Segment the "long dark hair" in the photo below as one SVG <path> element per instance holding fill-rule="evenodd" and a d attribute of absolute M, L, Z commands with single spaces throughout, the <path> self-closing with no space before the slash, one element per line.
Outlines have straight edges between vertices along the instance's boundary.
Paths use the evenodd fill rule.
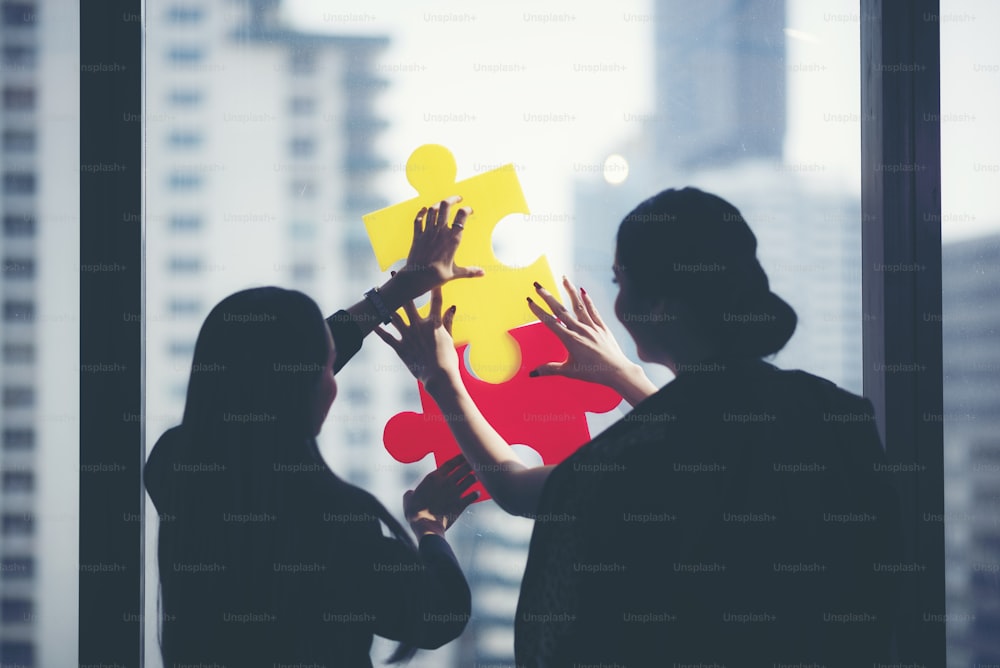
<path fill-rule="evenodd" d="M 304 506 L 335 508 L 346 485 L 326 467 L 317 447 L 313 412 L 320 379 L 329 354 L 326 325 L 316 302 L 300 292 L 268 287 L 239 291 L 220 302 L 207 316 L 197 339 L 178 444 L 183 465 L 172 472 L 173 481 L 166 492 L 176 518 L 161 524 L 158 552 L 161 568 L 163 627 L 161 646 L 166 666 L 190 647 L 214 647 L 226 644 L 228 628 L 185 628 L 184 639 L 169 631 L 170 623 L 207 605 L 189 586 L 171 578 L 170 567 L 178 563 L 221 564 L 226 576 L 220 597 L 232 597 L 231 605 L 260 606 L 275 612 L 322 593 L 312 590 L 300 590 L 271 575 L 273 563 L 322 554 L 316 538 L 300 525 Z M 415 550 L 409 534 L 372 495 L 353 489 L 352 498 L 361 498 L 365 513 L 382 521 L 396 538 Z M 415 653 L 413 645 L 400 644 L 389 661 L 405 660 Z M 226 516 L 263 518 L 255 524 L 227 522 Z M 292 470 L 298 475 L 284 475 L 275 472 Z"/>
<path fill-rule="evenodd" d="M 741 214 L 732 204 L 714 195 L 689 187 L 682 190 L 666 190 L 644 201 L 623 219 L 617 234 L 617 263 L 638 293 L 648 297 L 663 297 L 684 303 L 694 315 L 698 329 L 720 346 L 724 356 L 736 358 L 763 357 L 780 351 L 795 332 L 797 317 L 793 308 L 770 290 L 768 279 L 756 256 L 757 240 Z"/>

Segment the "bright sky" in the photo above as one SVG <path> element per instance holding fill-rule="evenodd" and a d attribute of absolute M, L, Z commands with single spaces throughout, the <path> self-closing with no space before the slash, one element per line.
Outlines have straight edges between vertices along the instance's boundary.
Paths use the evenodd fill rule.
<path fill-rule="evenodd" d="M 652 0 L 632 0 L 620 3 L 582 3 L 569 0 L 508 0 L 504 3 L 420 2 L 373 0 L 333 3 L 317 0 L 286 0 L 286 17 L 304 30 L 345 34 L 388 34 L 393 42 L 379 62 L 380 74 L 392 82 L 377 104 L 380 113 L 392 123 L 381 139 L 380 152 L 395 165 L 382 183 L 390 198 L 411 196 L 401 168 L 412 149 L 423 143 L 442 143 L 455 151 L 461 178 L 507 162 L 515 163 L 533 214 L 564 213 L 572 211 L 571 183 L 641 136 L 640 118 L 653 112 Z M 1000 22 L 1000 3 L 984 0 L 942 0 L 944 213 L 943 235 L 946 241 L 1000 229 L 1000 198 L 990 197 L 1000 181 L 1000 126 L 993 119 L 1000 118 L 1000 43 L 991 36 Z M 858 0 L 788 0 L 787 45 L 789 105 L 786 162 L 825 163 L 833 185 L 858 190 L 859 133 L 855 121 L 833 122 L 859 113 Z M 505 258 L 512 262 L 528 262 L 540 252 L 547 252 L 556 267 L 565 262 L 564 233 L 556 224 L 532 229 L 537 245 L 518 244 L 523 256 Z M 528 226 L 511 218 L 498 231 L 499 237 L 528 231 Z"/>

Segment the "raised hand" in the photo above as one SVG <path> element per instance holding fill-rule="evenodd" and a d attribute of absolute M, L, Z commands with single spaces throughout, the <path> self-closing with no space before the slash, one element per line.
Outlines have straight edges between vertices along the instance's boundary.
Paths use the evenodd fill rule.
<path fill-rule="evenodd" d="M 397 313 L 392 313 L 392 323 L 400 334 L 399 340 L 381 327 L 375 328 L 374 332 L 394 350 L 413 375 L 427 387 L 439 380 L 449 380 L 460 383 L 459 362 L 451 333 L 456 307 L 452 306 L 442 316 L 442 293 L 440 287 L 435 287 L 431 294 L 430 310 L 426 318 L 421 318 L 412 300 L 403 305 L 408 323 Z"/>
<path fill-rule="evenodd" d="M 536 283 L 536 291 L 553 312 L 551 314 L 528 297 L 528 305 L 537 318 L 558 336 L 567 349 L 569 358 L 563 362 L 545 364 L 531 372 L 531 376 L 559 375 L 580 380 L 602 384 L 613 388 L 634 405 L 657 390 L 638 365 L 627 358 L 613 335 L 604 322 L 589 295 L 582 289 L 578 291 L 567 278 L 563 276 L 563 284 L 569 297 L 572 310 L 559 303 L 548 290 Z"/>
<path fill-rule="evenodd" d="M 404 514 L 417 537 L 430 532 L 441 536 L 451 526 L 462 512 L 478 498 L 478 492 L 463 495 L 476 481 L 472 468 L 463 455 L 457 455 L 423 478 L 414 491 L 410 490 L 405 493 L 403 499 Z"/>
<path fill-rule="evenodd" d="M 414 297 L 454 279 L 483 276 L 484 270 L 477 267 L 463 267 L 455 264 L 454 257 L 460 243 L 466 220 L 472 212 L 471 207 L 461 207 L 455 214 L 453 222 L 449 226 L 448 221 L 451 207 L 461 201 L 461 197 L 456 195 L 428 208 L 422 208 L 416 215 L 413 225 L 413 238 L 405 266 L 398 272 L 398 280 L 410 282 L 409 288 Z"/>

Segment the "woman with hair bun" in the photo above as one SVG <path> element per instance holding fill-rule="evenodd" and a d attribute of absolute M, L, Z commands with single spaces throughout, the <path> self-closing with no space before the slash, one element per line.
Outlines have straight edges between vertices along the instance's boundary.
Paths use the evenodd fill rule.
<path fill-rule="evenodd" d="M 612 386 L 634 409 L 558 466 L 526 467 L 480 414 L 461 381 L 450 333 L 451 309 L 442 314 L 439 293 L 426 320 L 409 307 L 409 326 L 395 318 L 401 339 L 377 329 L 434 397 L 477 476 L 500 506 L 511 513 L 536 518 L 515 624 L 515 647 L 518 666 L 620 665 L 625 666 L 760 666 L 789 665 L 860 666 L 889 661 L 895 568 L 901 542 L 899 511 L 869 401 L 803 371 L 782 370 L 761 359 L 780 351 L 796 330 L 796 312 L 772 291 L 756 255 L 756 238 L 737 209 L 719 197 L 691 188 L 665 191 L 641 203 L 620 224 L 612 269 L 620 289 L 613 310 L 634 340 L 641 360 L 670 367 L 677 378 L 659 389 L 621 351 L 588 295 L 564 280 L 570 303 L 563 307 L 544 286 L 534 286 L 551 313 L 528 297 L 529 307 L 566 344 L 568 360 L 542 366 L 533 375 L 558 374 Z"/>

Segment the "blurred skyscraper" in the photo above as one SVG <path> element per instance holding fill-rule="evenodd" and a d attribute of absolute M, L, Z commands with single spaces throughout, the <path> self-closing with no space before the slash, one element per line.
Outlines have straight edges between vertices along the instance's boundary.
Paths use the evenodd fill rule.
<path fill-rule="evenodd" d="M 922 522 L 945 522 L 946 556 L 946 623 L 949 630 L 949 664 L 959 666 L 983 666 L 1000 664 L 1000 521 L 1000 400 L 1000 350 L 995 339 L 1000 328 L 1000 234 L 947 244 L 942 247 L 943 277 L 943 315 L 924 314 L 926 320 L 942 319 L 945 383 L 943 416 L 923 415 L 925 422 L 943 421 L 944 434 L 945 516 L 923 516 Z"/>
<path fill-rule="evenodd" d="M 656 72 L 655 95 L 657 123 L 651 127 L 656 156 L 666 163 L 685 168 L 730 164 L 741 159 L 763 158 L 781 160 L 785 130 L 786 98 L 785 65 L 785 0 L 706 0 L 694 6 L 683 0 L 656 0 L 654 21 Z"/>
<path fill-rule="evenodd" d="M 207 312 L 225 295 L 248 287 L 272 284 L 298 289 L 313 297 L 327 314 L 358 301 L 365 290 L 382 281 L 360 215 L 389 203 L 375 191 L 375 176 L 390 165 L 374 151 L 375 139 L 387 122 L 375 114 L 376 97 L 388 82 L 377 75 L 376 58 L 389 42 L 385 37 L 343 37 L 308 33 L 286 27 L 278 0 L 155 1 L 147 3 L 146 174 L 146 310 L 147 448 L 181 417 L 196 335 Z M 377 494 L 392 512 L 400 513 L 402 491 L 413 485 L 419 471 L 392 462 L 380 446 L 382 426 L 392 414 L 417 406 L 416 384 L 387 346 L 368 343 L 355 361 L 338 374 L 340 390 L 320 437 L 320 448 L 336 474 Z M 148 506 L 146 602 L 146 656 L 149 667 L 159 665 L 156 625 L 155 510 Z M 431 657 L 422 652 L 411 665 L 442 665 L 452 650 L 444 648 Z M 388 655 L 392 644 L 377 641 L 372 655 L 379 661 Z M 331 22 L 339 10 L 331 7 Z"/>
<path fill-rule="evenodd" d="M 794 307 L 800 319 L 796 334 L 774 360 L 780 367 L 801 368 L 828 378 L 851 391 L 861 392 L 860 189 L 845 189 L 840 174 L 830 174 L 822 156 L 811 162 L 790 162 L 785 157 L 787 77 L 793 66 L 785 55 L 785 0 L 714 0 L 694 6 L 674 0 L 657 0 L 652 23 L 656 41 L 655 111 L 647 116 L 632 114 L 639 127 L 635 136 L 613 149 L 628 161 L 628 178 L 619 184 L 600 178 L 602 164 L 580 164 L 578 171 L 586 175 L 578 181 L 573 240 L 577 280 L 608 307 L 615 297 L 610 285 L 613 242 L 618 223 L 636 204 L 664 189 L 692 185 L 719 195 L 739 208 L 758 239 L 758 254 L 775 291 Z M 614 323 L 617 334 L 629 341 L 623 329 Z"/>
<path fill-rule="evenodd" d="M 74 665 L 76 658 L 77 616 L 79 441 L 77 376 L 81 371 L 78 349 L 79 271 L 94 269 L 79 266 L 79 170 L 90 167 L 79 165 L 79 58 L 78 3 L 65 1 L 5 0 L 0 4 L 2 167 L 2 218 L 0 290 L 3 303 L 0 430 L 0 665 L 9 666 Z M 44 642 L 59 636 L 63 644 Z"/>

